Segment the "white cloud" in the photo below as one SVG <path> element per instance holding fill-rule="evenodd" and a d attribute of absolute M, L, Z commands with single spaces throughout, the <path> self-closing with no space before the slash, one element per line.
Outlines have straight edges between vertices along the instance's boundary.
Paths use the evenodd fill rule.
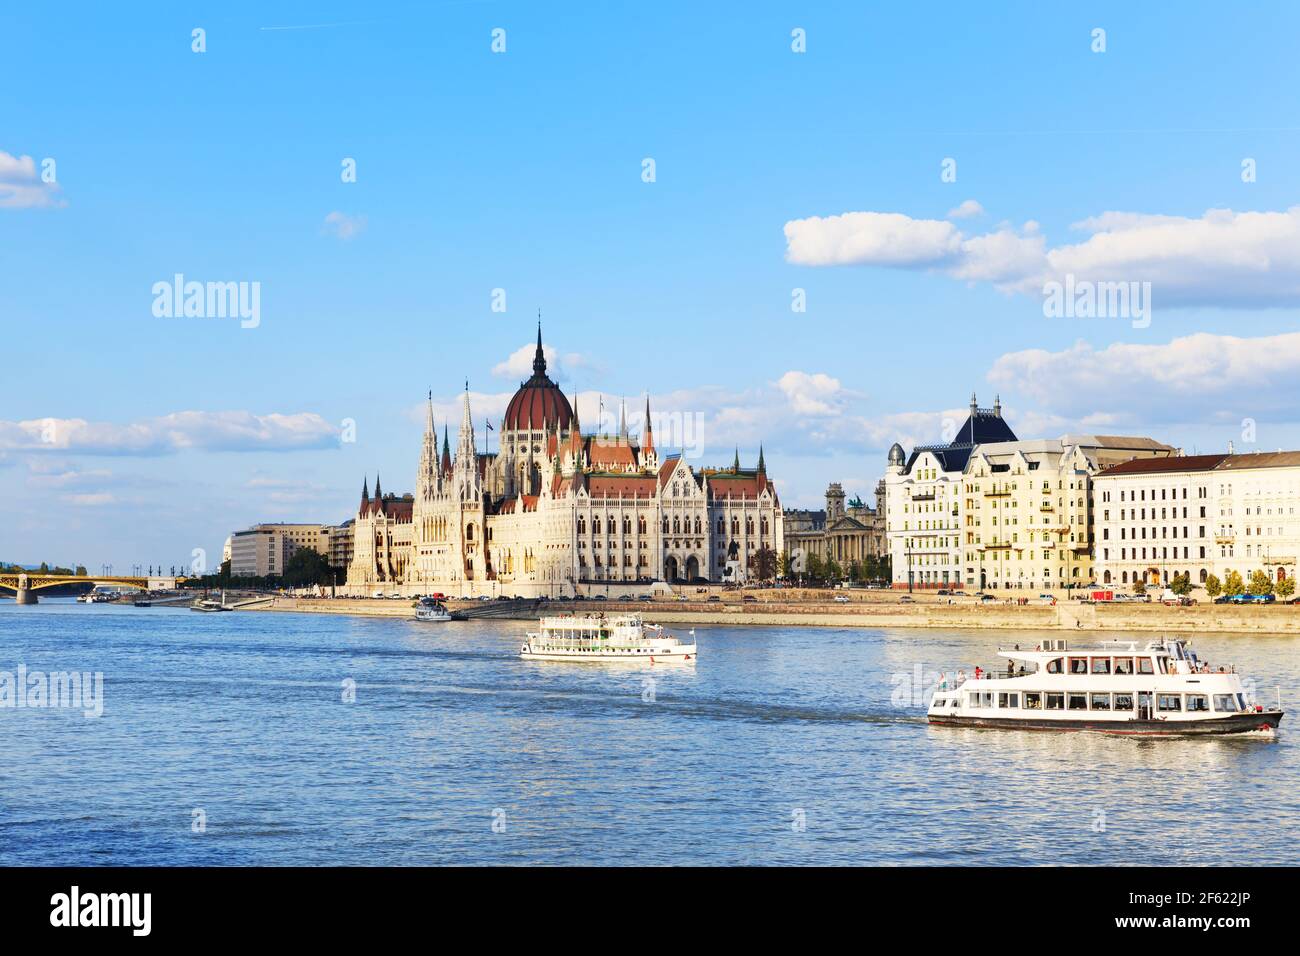
<path fill-rule="evenodd" d="M 985 211 L 980 203 L 973 199 L 967 199 L 957 206 L 947 212 L 947 218 L 968 218 L 976 216 L 983 215 Z"/>
<path fill-rule="evenodd" d="M 988 282 L 1004 291 L 1040 296 L 1045 282 L 1066 280 L 1150 282 L 1155 304 L 1263 307 L 1300 305 L 1300 205 L 1280 212 L 1239 212 L 1215 208 L 1196 218 L 1128 212 L 1107 212 L 1074 224 L 1071 229 L 1089 234 L 1083 241 L 1048 248 L 1036 221 L 1017 227 L 1003 223 L 991 232 L 966 236 L 951 221 L 915 219 L 898 213 L 858 212 L 786 222 L 787 260 L 800 266 L 860 265 L 933 270 L 959 280 Z"/>
<path fill-rule="evenodd" d="M 1004 354 L 994 363 L 988 381 L 1031 398 L 1045 414 L 1096 427 L 1174 422 L 1217 423 L 1250 415 L 1294 422 L 1300 402 L 1300 332 L 1253 338 L 1197 333 L 1162 344 L 1115 343 L 1100 349 L 1082 341 L 1058 352 L 1033 349 Z"/>
<path fill-rule="evenodd" d="M 107 455 L 162 455 L 188 449 L 211 451 L 281 451 L 329 447 L 336 442 L 337 428 L 314 413 L 256 415 L 246 411 L 208 412 L 186 411 L 124 425 L 55 418 L 0 422 L 0 450 Z"/>
<path fill-rule="evenodd" d="M 841 413 L 846 403 L 855 394 L 843 389 L 839 380 L 823 373 L 808 373 L 800 371 L 788 371 L 776 382 L 777 386 L 786 397 L 795 413 L 802 415 L 827 416 Z"/>
<path fill-rule="evenodd" d="M 63 206 L 67 203 L 59 197 L 60 187 L 55 183 L 44 183 L 37 171 L 35 161 L 28 155 L 17 157 L 0 150 L 0 208 L 38 208 Z"/>
<path fill-rule="evenodd" d="M 325 232 L 345 241 L 356 237 L 365 229 L 367 221 L 365 216 L 352 216 L 336 210 L 330 212 L 324 219 L 323 227 Z"/>
<path fill-rule="evenodd" d="M 580 370 L 589 372 L 597 370 L 594 364 L 581 353 L 561 353 L 552 346 L 543 344 L 543 352 L 547 365 L 547 373 L 553 380 L 564 381 Z M 532 375 L 532 368 L 537 344 L 533 342 L 522 346 L 510 354 L 507 359 L 495 365 L 492 370 L 493 376 L 524 380 Z"/>

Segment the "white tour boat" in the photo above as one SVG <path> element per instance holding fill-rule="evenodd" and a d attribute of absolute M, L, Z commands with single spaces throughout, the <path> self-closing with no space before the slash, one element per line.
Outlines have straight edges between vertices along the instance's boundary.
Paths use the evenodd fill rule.
<path fill-rule="evenodd" d="M 643 622 L 639 615 L 631 614 L 609 617 L 599 615 L 546 617 L 540 620 L 540 631 L 528 633 L 526 643 L 522 646 L 520 656 L 529 660 L 665 663 L 695 663 L 697 648 L 692 630 L 690 643 L 684 642 L 667 633 L 658 625 Z"/>
<path fill-rule="evenodd" d="M 1280 707 L 1271 710 L 1256 702 L 1234 667 L 1213 665 L 1201 660 L 1183 639 L 1162 639 L 1140 646 L 1138 641 L 1110 641 L 1073 647 L 1064 640 L 1048 640 L 1030 650 L 1000 648 L 998 654 L 1007 660 L 1006 668 L 995 673 L 977 668 L 972 678 L 959 671 L 955 680 L 942 677 L 927 712 L 930 724 L 1045 730 L 1080 730 L 1132 735 L 1220 734 L 1276 730 L 1284 713 Z"/>
<path fill-rule="evenodd" d="M 431 622 L 447 622 L 453 619 L 452 615 L 442 603 L 432 598 L 425 597 L 419 600 L 415 615 L 416 621 Z"/>

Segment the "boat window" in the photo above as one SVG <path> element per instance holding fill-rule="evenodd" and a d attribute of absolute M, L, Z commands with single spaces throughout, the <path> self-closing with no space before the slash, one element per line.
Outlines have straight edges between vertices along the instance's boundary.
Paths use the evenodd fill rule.
<path fill-rule="evenodd" d="M 1087 710 L 1087 695 L 1082 693 L 1072 693 L 1067 696 L 1069 696 L 1068 707 L 1069 710 Z"/>
<path fill-rule="evenodd" d="M 999 708 L 1004 708 L 1019 709 L 1019 693 L 999 693 L 998 698 L 998 704 Z"/>
<path fill-rule="evenodd" d="M 1090 696 L 1090 706 L 1092 710 L 1110 710 L 1110 693 L 1092 693 Z"/>
<path fill-rule="evenodd" d="M 1051 660 L 1047 663 L 1047 672 L 1053 674 L 1058 674 L 1063 673 L 1063 659 L 1058 658 Z"/>
<path fill-rule="evenodd" d="M 1150 674 L 1154 673 L 1152 659 L 1148 657 L 1138 658 L 1138 673 L 1143 674 Z"/>
<path fill-rule="evenodd" d="M 1158 711 L 1175 712 L 1181 711 L 1181 700 L 1180 695 L 1174 694 L 1160 694 L 1158 697 Z"/>
<path fill-rule="evenodd" d="M 1046 709 L 1053 710 L 1059 710 L 1064 709 L 1064 694 L 1060 693 L 1046 693 Z"/>
<path fill-rule="evenodd" d="M 959 706 L 959 699 L 955 697 L 950 701 L 950 706 L 955 708 Z"/>
<path fill-rule="evenodd" d="M 1087 658 L 1069 658 L 1069 669 L 1071 674 L 1087 674 L 1088 670 Z"/>
<path fill-rule="evenodd" d="M 1042 694 L 1038 692 L 1025 692 L 1025 709 L 1042 709 Z"/>
<path fill-rule="evenodd" d="M 1129 675 L 1133 674 L 1133 659 L 1126 657 L 1118 657 L 1114 659 L 1114 673 L 1118 675 Z"/>
<path fill-rule="evenodd" d="M 1207 712 L 1210 710 L 1208 696 L 1199 694 L 1188 694 L 1186 697 L 1186 710 L 1189 712 Z"/>
<path fill-rule="evenodd" d="M 1133 711 L 1133 696 L 1129 693 L 1116 693 L 1114 696 L 1114 710 L 1119 711 Z"/>
<path fill-rule="evenodd" d="M 1109 674 L 1111 671 L 1111 663 L 1109 657 L 1095 657 L 1091 659 L 1091 674 Z"/>
<path fill-rule="evenodd" d="M 1214 704 L 1214 710 L 1222 712 L 1233 712 L 1237 710 L 1235 698 L 1233 694 L 1218 694 L 1213 696 Z"/>

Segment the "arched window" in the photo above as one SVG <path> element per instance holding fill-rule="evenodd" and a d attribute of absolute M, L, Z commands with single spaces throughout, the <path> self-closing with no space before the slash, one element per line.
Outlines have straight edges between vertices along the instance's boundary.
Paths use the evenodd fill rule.
<path fill-rule="evenodd" d="M 579 516 L 577 526 L 578 534 L 586 534 L 586 523 L 585 516 Z"/>
<path fill-rule="evenodd" d="M 725 526 L 723 518 L 719 517 L 717 524 L 717 534 L 722 535 L 725 533 Z"/>
<path fill-rule="evenodd" d="M 638 516 L 637 527 L 638 534 L 646 534 L 646 519 L 644 515 Z"/>
<path fill-rule="evenodd" d="M 694 533 L 698 535 L 701 533 L 701 519 L 697 516 L 694 520 Z"/>

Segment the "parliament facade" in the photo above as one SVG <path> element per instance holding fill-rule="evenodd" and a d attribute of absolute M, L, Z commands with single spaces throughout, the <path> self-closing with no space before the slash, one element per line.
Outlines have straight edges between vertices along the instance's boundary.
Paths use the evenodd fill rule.
<path fill-rule="evenodd" d="M 629 596 L 647 591 L 652 583 L 745 583 L 767 572 L 783 548 L 783 513 L 760 448 L 756 468 L 741 469 L 738 454 L 730 468 L 693 468 L 679 454 L 661 454 L 655 445 L 648 397 L 640 436 L 630 437 L 624 414 L 616 436 L 582 434 L 576 408 L 548 376 L 539 328 L 532 376 L 521 384 L 501 419 L 499 450 L 494 454 L 478 452 L 467 390 L 455 450 L 451 449 L 446 425 L 440 450 L 430 399 L 413 495 L 384 495 L 377 477 L 374 496 L 365 482 L 354 526 L 353 552 L 346 587 L 353 594 L 387 593 L 551 597 L 587 592 Z"/>

